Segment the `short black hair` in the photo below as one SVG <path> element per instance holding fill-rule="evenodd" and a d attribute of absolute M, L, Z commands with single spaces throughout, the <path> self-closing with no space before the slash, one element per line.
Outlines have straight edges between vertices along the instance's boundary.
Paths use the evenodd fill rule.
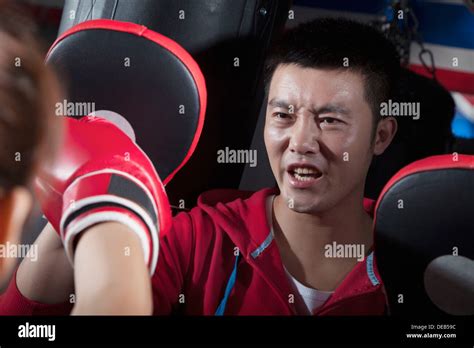
<path fill-rule="evenodd" d="M 266 94 L 268 94 L 270 83 L 276 68 L 280 65 L 293 64 L 305 68 L 328 69 L 346 69 L 362 74 L 365 86 L 365 98 L 371 108 L 374 118 L 374 127 L 378 122 L 380 115 L 380 104 L 392 98 L 397 88 L 400 72 L 400 62 L 398 54 L 392 43 L 378 30 L 371 26 L 343 18 L 320 18 L 300 25 L 285 32 L 272 48 L 266 60 L 264 73 Z M 343 66 L 344 62 L 348 62 L 348 66 Z"/>

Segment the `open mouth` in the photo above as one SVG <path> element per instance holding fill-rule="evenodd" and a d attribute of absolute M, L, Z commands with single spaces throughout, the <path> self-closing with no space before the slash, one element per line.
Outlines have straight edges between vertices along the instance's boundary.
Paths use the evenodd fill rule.
<path fill-rule="evenodd" d="M 289 171 L 290 175 L 296 179 L 300 181 L 310 181 L 317 178 L 321 177 L 322 173 L 316 170 L 308 168 L 296 168 L 296 169 Z"/>
<path fill-rule="evenodd" d="M 300 165 L 294 164 L 289 167 L 287 171 L 291 178 L 295 182 L 306 183 L 310 183 L 316 180 L 322 176 L 322 174 L 316 167 L 307 165 Z"/>

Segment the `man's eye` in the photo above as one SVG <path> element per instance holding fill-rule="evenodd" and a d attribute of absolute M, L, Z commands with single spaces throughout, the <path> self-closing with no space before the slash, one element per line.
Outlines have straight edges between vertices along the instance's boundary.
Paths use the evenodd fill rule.
<path fill-rule="evenodd" d="M 274 117 L 281 119 L 284 119 L 289 118 L 289 115 L 285 113 L 274 113 Z"/>
<path fill-rule="evenodd" d="M 328 125 L 331 124 L 336 124 L 341 122 L 338 119 L 329 117 L 323 117 L 325 118 L 320 118 L 320 124 L 324 124 Z"/>

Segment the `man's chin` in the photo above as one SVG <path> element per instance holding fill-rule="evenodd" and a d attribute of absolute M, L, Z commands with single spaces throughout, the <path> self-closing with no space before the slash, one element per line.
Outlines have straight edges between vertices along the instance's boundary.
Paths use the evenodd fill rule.
<path fill-rule="evenodd" d="M 317 202 L 295 202 L 294 206 L 292 207 L 288 207 L 295 212 L 303 214 L 317 214 L 323 212 L 328 209 L 322 204 L 318 204 Z"/>
<path fill-rule="evenodd" d="M 317 197 L 316 193 L 310 192 L 291 192 L 286 191 L 291 194 L 284 196 L 287 205 L 289 209 L 295 212 L 300 213 L 311 214 L 325 211 L 328 207 L 325 207 L 324 200 L 322 197 Z"/>

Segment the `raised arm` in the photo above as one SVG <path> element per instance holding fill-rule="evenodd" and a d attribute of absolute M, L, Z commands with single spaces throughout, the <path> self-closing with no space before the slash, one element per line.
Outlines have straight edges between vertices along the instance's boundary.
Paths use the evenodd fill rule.
<path fill-rule="evenodd" d="M 154 273 L 158 257 L 159 246 L 158 233 L 168 229 L 171 223 L 171 216 L 168 201 L 160 180 L 151 162 L 141 149 L 124 133 L 112 123 L 96 117 L 86 117 L 79 120 L 66 118 L 63 144 L 57 159 L 51 167 L 45 168 L 36 181 L 37 194 L 43 211 L 53 227 L 59 233 L 68 260 L 74 267 L 75 305 L 74 314 L 150 314 L 152 310 L 150 274 Z"/>

